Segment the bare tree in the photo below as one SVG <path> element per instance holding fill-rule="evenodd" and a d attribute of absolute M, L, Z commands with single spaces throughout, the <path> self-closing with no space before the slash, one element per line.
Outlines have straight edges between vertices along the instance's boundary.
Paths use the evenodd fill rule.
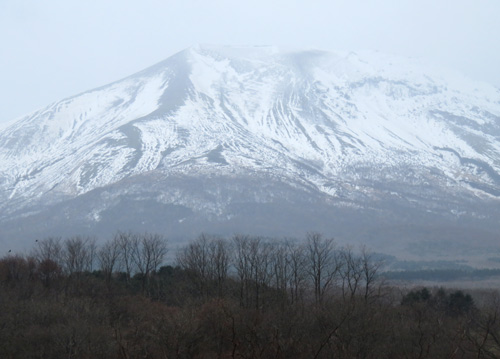
<path fill-rule="evenodd" d="M 249 286 L 252 272 L 251 266 L 251 262 L 249 253 L 250 237 L 243 235 L 236 235 L 232 238 L 234 246 L 234 265 L 239 280 L 240 290 L 240 305 L 244 306 L 249 304 L 249 292 L 247 287 Z"/>
<path fill-rule="evenodd" d="M 42 282 L 47 288 L 50 287 L 53 282 L 58 279 L 62 276 L 62 269 L 60 265 L 54 260 L 50 259 L 43 259 L 38 263 L 37 272 L 38 276 Z"/>
<path fill-rule="evenodd" d="M 377 275 L 378 271 L 382 265 L 382 261 L 375 261 L 371 253 L 363 246 L 361 250 L 361 256 L 362 272 L 364 283 L 364 292 L 363 294 L 366 301 L 374 295 L 375 289 L 375 284 L 377 279 Z"/>
<path fill-rule="evenodd" d="M 347 247 L 342 249 L 339 253 L 339 274 L 342 280 L 341 287 L 342 291 L 342 295 L 344 299 L 348 299 L 352 302 L 361 283 L 362 278 L 363 274 L 363 264 L 360 257 L 353 252 L 351 247 Z"/>
<path fill-rule="evenodd" d="M 316 303 L 322 303 L 325 294 L 332 284 L 334 279 L 337 274 L 339 269 L 339 265 L 335 257 L 334 246 L 334 238 L 329 238 L 325 239 L 319 233 L 311 233 L 307 235 L 307 272 L 312 281 L 314 290 L 314 295 Z"/>
<path fill-rule="evenodd" d="M 93 264 L 95 260 L 96 248 L 95 239 L 91 238 L 86 238 L 77 236 L 64 240 L 63 267 L 69 275 L 78 274 L 85 272 L 91 272 L 93 268 Z"/>
<path fill-rule="evenodd" d="M 261 304 L 260 300 L 262 288 L 270 285 L 272 277 L 271 254 L 272 245 L 264 241 L 259 237 L 253 237 L 236 235 L 233 239 L 235 251 L 234 263 L 240 282 L 240 303 L 244 305 L 248 306 L 253 302 L 258 309 Z"/>
<path fill-rule="evenodd" d="M 261 304 L 261 292 L 264 287 L 270 286 L 272 278 L 272 268 L 271 264 L 272 250 L 272 245 L 258 237 L 251 239 L 250 248 L 250 260 L 252 271 L 252 280 L 254 287 L 254 299 L 256 308 L 260 308 Z"/>
<path fill-rule="evenodd" d="M 120 248 L 118 238 L 116 235 L 112 240 L 108 241 L 103 245 L 101 247 L 97 253 L 97 257 L 99 264 L 99 266 L 103 274 L 108 285 L 110 283 L 113 272 L 117 266 L 120 255 Z"/>
<path fill-rule="evenodd" d="M 288 242 L 286 245 L 288 249 L 288 262 L 290 270 L 289 280 L 289 284 L 291 299 L 292 304 L 302 299 L 302 294 L 305 288 L 305 283 L 307 275 L 306 267 L 306 263 L 305 248 L 303 245 L 298 245 L 295 243 Z"/>
<path fill-rule="evenodd" d="M 51 237 L 44 239 L 36 241 L 36 246 L 33 253 L 33 256 L 39 263 L 45 260 L 49 260 L 54 262 L 58 264 L 58 265 L 62 265 L 63 259 L 63 248 L 61 242 L 61 238 L 57 237 Z"/>
<path fill-rule="evenodd" d="M 136 236 L 132 243 L 132 253 L 131 258 L 137 269 L 138 274 L 140 274 L 142 283 L 142 290 L 145 291 L 150 275 L 156 271 L 162 263 L 167 253 L 167 242 L 161 235 L 145 233 L 141 236 Z"/>
<path fill-rule="evenodd" d="M 178 265 L 192 275 L 197 287 L 197 289 L 203 297 L 207 296 L 207 288 L 209 272 L 209 239 L 205 234 L 201 234 L 198 238 L 190 243 L 178 254 L 177 259 Z"/>
<path fill-rule="evenodd" d="M 230 259 L 230 252 L 228 243 L 224 239 L 218 238 L 212 238 L 209 244 L 209 278 L 216 283 L 217 293 L 219 297 L 222 297 L 225 283 L 227 278 Z"/>
<path fill-rule="evenodd" d="M 223 239 L 211 237 L 205 234 L 201 234 L 197 239 L 190 243 L 178 254 L 177 259 L 178 265 L 192 275 L 198 291 L 204 297 L 208 297 L 211 292 L 212 286 L 215 285 L 219 296 L 222 295 L 223 286 L 227 276 L 229 264 L 230 256 L 228 245 Z"/>
<path fill-rule="evenodd" d="M 137 235 L 130 232 L 119 232 L 114 236 L 114 241 L 116 241 L 119 251 L 119 261 L 122 268 L 125 271 L 127 284 L 135 270 L 133 257 L 134 247 L 137 247 L 138 237 Z"/>
<path fill-rule="evenodd" d="M 290 274 L 289 255 L 289 247 L 284 243 L 278 242 L 273 244 L 270 248 L 270 258 L 272 274 L 272 279 L 274 283 L 274 287 L 278 292 L 286 294 L 288 290 L 289 278 Z"/>
<path fill-rule="evenodd" d="M 25 280 L 29 278 L 29 270 L 28 261 L 23 257 L 19 255 L 10 255 L 0 259 L 0 282 L 6 282 L 10 283 L 15 282 L 20 282 Z"/>

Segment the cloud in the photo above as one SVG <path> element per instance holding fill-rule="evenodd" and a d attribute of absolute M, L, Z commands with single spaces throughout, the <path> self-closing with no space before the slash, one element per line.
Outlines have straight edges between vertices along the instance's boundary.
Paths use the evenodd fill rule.
<path fill-rule="evenodd" d="M 329 50 L 373 49 L 405 56 L 414 56 L 454 68 L 473 78 L 488 81 L 500 87 L 500 49 L 496 44 L 496 37 L 500 29 L 496 16 L 500 11 L 500 2 L 493 0 L 464 1 L 424 0 L 417 1 L 321 0 L 302 1 L 294 0 L 254 1 L 202 0 L 170 1 L 146 0 L 120 0 L 73 2 L 58 0 L 41 1 L 33 0 L 0 1 L 0 77 L 3 81 L 0 91 L 0 121 L 11 119 L 60 99 L 124 77 L 157 62 L 182 49 L 197 43 L 262 45 L 266 44 L 290 47 L 319 48 Z"/>

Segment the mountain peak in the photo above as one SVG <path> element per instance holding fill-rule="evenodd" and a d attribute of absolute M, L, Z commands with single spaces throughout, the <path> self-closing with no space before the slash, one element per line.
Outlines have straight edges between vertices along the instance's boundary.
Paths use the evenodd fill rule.
<path fill-rule="evenodd" d="M 284 51 L 276 46 L 264 45 L 260 46 L 240 45 L 225 45 L 203 44 L 197 44 L 189 48 L 190 51 L 194 51 L 200 53 L 213 53 L 218 54 L 231 58 L 244 58 L 248 59 L 254 56 L 264 57 L 277 54 Z"/>

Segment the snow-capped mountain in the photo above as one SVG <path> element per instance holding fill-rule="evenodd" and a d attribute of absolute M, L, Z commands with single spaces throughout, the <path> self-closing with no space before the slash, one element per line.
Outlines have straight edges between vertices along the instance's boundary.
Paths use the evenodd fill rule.
<path fill-rule="evenodd" d="M 307 226 L 315 225 L 327 230 L 338 214 L 372 211 L 373 218 L 408 217 L 412 211 L 453 220 L 462 218 L 491 219 L 500 212 L 500 90 L 486 84 L 473 82 L 458 75 L 424 67 L 416 61 L 375 53 L 335 53 L 319 51 L 285 51 L 270 47 L 231 47 L 195 46 L 179 53 L 156 65 L 115 83 L 55 103 L 0 130 L 0 221 L 5 223 L 4 239 L 15 235 L 55 233 L 66 223 L 72 223 L 70 228 L 90 231 L 106 224 L 107 228 L 134 229 L 140 224 L 153 228 L 163 221 L 170 229 L 203 230 L 202 225 L 223 232 L 239 230 L 237 223 L 252 223 L 262 234 L 287 233 L 279 227 L 301 229 L 290 224 L 286 215 L 292 208 L 297 218 L 314 218 Z"/>

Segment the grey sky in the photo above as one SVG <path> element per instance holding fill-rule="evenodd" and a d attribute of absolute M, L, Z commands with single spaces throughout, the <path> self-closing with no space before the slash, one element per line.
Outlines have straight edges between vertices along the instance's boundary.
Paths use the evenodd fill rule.
<path fill-rule="evenodd" d="M 316 48 L 328 50 L 347 50 L 370 49 L 407 56 L 420 57 L 428 61 L 453 68 L 472 78 L 489 82 L 500 88 L 500 0 L 309 0 L 258 0 L 248 1 L 226 0 L 187 0 L 179 1 L 141 0 L 91 0 L 83 1 L 61 0 L 0 0 L 0 122 L 11 120 L 64 98 L 122 78 L 164 59 L 176 52 L 197 43 L 252 45 L 273 45 L 298 48 Z"/>

